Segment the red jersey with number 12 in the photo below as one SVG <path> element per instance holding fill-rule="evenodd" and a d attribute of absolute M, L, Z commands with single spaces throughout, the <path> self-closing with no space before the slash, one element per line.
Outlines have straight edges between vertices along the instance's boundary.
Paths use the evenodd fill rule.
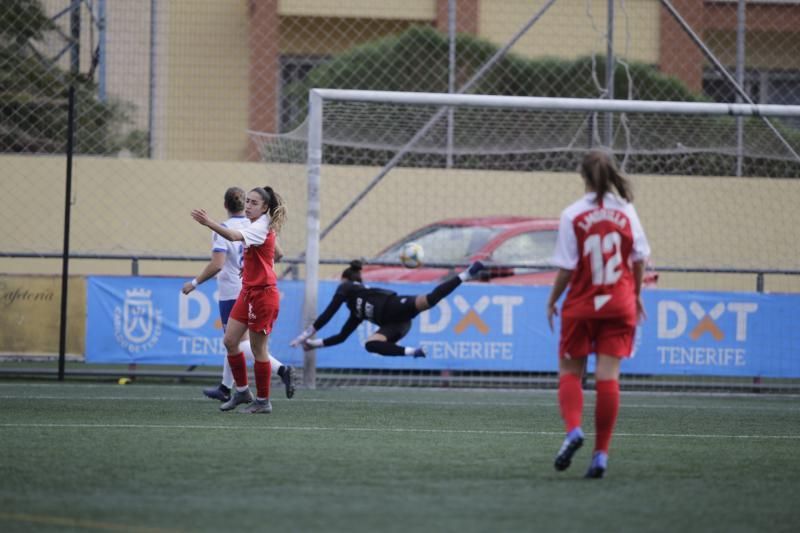
<path fill-rule="evenodd" d="M 263 215 L 249 226 L 239 230 L 244 238 L 244 244 L 242 284 L 243 288 L 274 286 L 278 283 L 274 270 L 274 259 L 276 235 L 274 231 L 269 231 L 269 216 Z"/>
<path fill-rule="evenodd" d="M 562 316 L 577 318 L 606 318 L 623 317 L 635 319 L 636 313 L 635 283 L 632 268 L 632 261 L 644 261 L 650 254 L 650 247 L 635 209 L 632 204 L 610 193 L 606 194 L 599 205 L 595 202 L 596 193 L 589 193 L 565 209 L 561 215 L 557 244 L 553 262 L 561 268 L 574 271 L 569 283 L 569 290 L 562 307 Z"/>

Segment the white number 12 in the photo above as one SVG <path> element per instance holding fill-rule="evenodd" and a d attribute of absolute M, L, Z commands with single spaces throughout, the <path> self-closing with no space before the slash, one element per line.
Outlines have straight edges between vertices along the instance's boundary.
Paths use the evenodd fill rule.
<path fill-rule="evenodd" d="M 620 247 L 621 243 L 621 235 L 617 232 L 612 232 L 603 236 L 601 241 L 601 236 L 596 234 L 591 235 L 585 240 L 584 247 L 584 256 L 589 255 L 592 274 L 592 283 L 595 285 L 609 285 L 614 284 L 620 277 L 623 272 L 619 269 L 622 259 Z M 613 254 L 604 265 L 603 254 L 604 253 L 613 252 Z"/>

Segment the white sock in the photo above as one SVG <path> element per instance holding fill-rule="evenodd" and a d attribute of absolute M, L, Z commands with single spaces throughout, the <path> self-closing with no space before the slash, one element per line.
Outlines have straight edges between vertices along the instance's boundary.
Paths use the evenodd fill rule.
<path fill-rule="evenodd" d="M 411 356 L 415 354 L 416 349 L 412 347 L 405 347 L 404 350 L 406 356 Z"/>
<path fill-rule="evenodd" d="M 227 355 L 224 357 L 224 361 L 222 379 L 221 384 L 226 387 L 229 389 L 232 389 L 234 384 L 234 379 L 230 365 Z"/>
<path fill-rule="evenodd" d="M 458 276 L 462 281 L 467 281 L 471 279 L 472 278 L 469 274 L 467 270 L 465 270 L 458 274 Z"/>
<path fill-rule="evenodd" d="M 271 368 L 271 372 L 272 376 L 278 376 L 278 369 L 284 364 L 270 354 L 268 354 L 268 355 L 270 362 Z"/>
<path fill-rule="evenodd" d="M 239 348 L 245 355 L 247 362 L 248 366 L 252 366 L 254 359 L 253 353 L 248 339 L 239 343 Z M 271 365 L 271 376 L 277 376 L 278 369 L 284 364 L 278 360 L 268 353 Z"/>
<path fill-rule="evenodd" d="M 239 350 L 244 353 L 246 360 L 248 366 L 252 366 L 254 359 L 253 353 L 250 344 L 249 340 L 246 340 L 239 343 Z"/>

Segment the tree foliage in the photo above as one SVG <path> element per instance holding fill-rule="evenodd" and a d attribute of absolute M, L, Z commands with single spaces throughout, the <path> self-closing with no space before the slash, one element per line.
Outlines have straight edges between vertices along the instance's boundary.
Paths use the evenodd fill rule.
<path fill-rule="evenodd" d="M 76 97 L 75 151 L 79 153 L 108 154 L 117 152 L 127 143 L 129 136 L 123 135 L 123 128 L 131 123 L 132 105 L 112 100 L 100 101 L 97 97 L 97 85 L 84 75 L 65 71 L 39 51 L 37 47 L 55 27 L 37 0 L 3 0 L 0 4 L 0 118 L 0 152 L 59 153 L 65 150 L 67 123 L 67 97 L 69 85 L 74 86 Z"/>

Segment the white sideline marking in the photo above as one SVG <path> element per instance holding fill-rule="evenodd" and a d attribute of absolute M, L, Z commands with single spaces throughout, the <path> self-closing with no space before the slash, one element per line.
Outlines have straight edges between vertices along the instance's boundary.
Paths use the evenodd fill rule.
<path fill-rule="evenodd" d="M 734 392 L 716 391 L 706 392 L 694 391 L 624 390 L 623 394 L 627 397 L 646 397 L 723 398 L 754 398 L 753 394 L 749 392 Z M 513 395 L 536 396 L 550 396 L 555 395 L 556 389 L 485 388 L 461 389 L 434 387 L 427 387 L 424 392 L 432 394 L 449 394 L 456 391 L 460 394 L 468 395 L 490 393 Z M 115 389 L 121 388 L 115 383 L 90 383 L 76 382 L 56 383 L 0 382 L 0 389 L 61 388 L 71 390 L 78 390 L 98 388 Z M 387 386 L 364 385 L 345 388 L 359 394 L 371 394 L 400 391 L 402 388 Z M 758 398 L 762 401 L 772 401 L 790 399 L 795 399 L 799 396 L 793 393 L 770 391 Z M 143 383 L 136 383 L 127 386 L 131 388 L 144 389 L 162 389 L 171 385 L 165 384 Z M 322 387 L 316 391 L 340 391 L 345 389 L 336 387 L 328 388 Z M 174 388 L 187 389 L 190 385 L 175 385 Z M 120 373 L 120 377 L 126 377 L 125 373 Z M 419 388 L 414 391 L 423 392 Z"/>
<path fill-rule="evenodd" d="M 404 405 L 506 407 L 557 407 L 555 400 L 544 401 L 540 399 L 534 401 L 502 402 L 451 401 L 412 399 L 397 400 L 374 398 L 357 399 L 349 398 L 344 399 L 334 398 L 295 398 L 291 400 L 285 400 L 294 403 L 387 404 Z M 12 400 L 29 402 L 31 399 L 40 400 L 73 401 L 144 401 L 193 402 L 213 404 L 212 400 L 202 397 L 196 397 L 188 398 L 184 396 L 94 396 L 90 397 L 38 395 L 32 397 L 15 395 L 0 395 L 0 400 Z M 706 402 L 689 404 L 641 404 L 625 403 L 624 394 L 620 409 L 696 409 L 700 406 L 704 409 L 729 410 L 800 412 L 800 406 L 790 405 L 745 405 L 710 405 Z M 594 405 L 590 395 L 585 402 L 587 406 Z M 283 401 L 282 394 L 277 394 L 278 399 Z"/>
<path fill-rule="evenodd" d="M 329 432 L 333 431 L 352 432 L 422 433 L 445 434 L 496 435 L 529 436 L 563 436 L 563 432 L 557 431 L 490 430 L 474 430 L 410 428 L 374 428 L 352 427 L 288 426 L 266 426 L 252 427 L 213 425 L 169 425 L 147 424 L 47 424 L 25 423 L 2 423 L 0 427 L 10 428 L 97 429 L 173 429 L 226 430 L 306 431 L 313 432 Z M 731 439 L 751 440 L 800 440 L 800 435 L 757 435 L 693 434 L 637 433 L 615 433 L 613 437 L 653 438 Z M 588 431 L 587 436 L 595 435 Z"/>

